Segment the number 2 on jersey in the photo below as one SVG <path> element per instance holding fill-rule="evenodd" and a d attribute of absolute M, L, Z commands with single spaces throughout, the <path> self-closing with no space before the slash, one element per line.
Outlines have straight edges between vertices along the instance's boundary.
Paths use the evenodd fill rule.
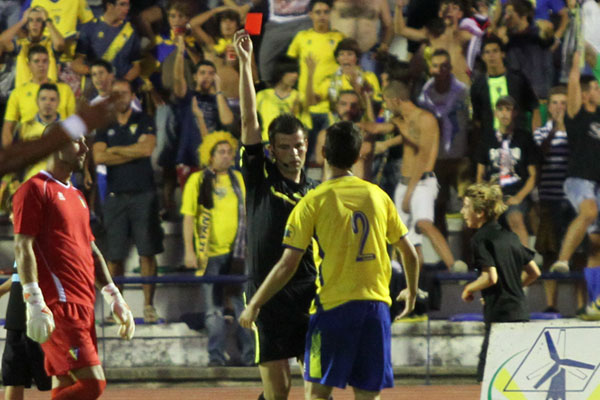
<path fill-rule="evenodd" d="M 364 249 L 366 242 L 370 229 L 370 227 L 368 219 L 364 213 L 360 211 L 354 211 L 352 218 L 352 229 L 355 234 L 359 234 L 359 229 L 363 229 L 360 233 L 360 243 L 359 252 L 355 260 L 359 262 L 365 261 L 369 261 L 375 259 L 375 254 L 370 253 L 364 254 Z M 359 221 L 361 226 L 359 228 Z"/>

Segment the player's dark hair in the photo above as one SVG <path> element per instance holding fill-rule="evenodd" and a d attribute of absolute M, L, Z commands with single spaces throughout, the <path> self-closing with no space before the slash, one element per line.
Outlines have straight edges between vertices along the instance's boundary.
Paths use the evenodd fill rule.
<path fill-rule="evenodd" d="M 336 59 L 341 51 L 353 51 L 355 54 L 358 62 L 361 56 L 361 51 L 358 43 L 355 39 L 351 38 L 345 38 L 339 42 L 334 51 L 334 56 Z"/>
<path fill-rule="evenodd" d="M 268 134 L 270 143 L 274 145 L 276 135 L 279 134 L 292 135 L 298 132 L 299 130 L 302 131 L 305 138 L 307 137 L 306 129 L 301 121 L 292 114 L 284 113 L 275 118 L 270 124 L 268 128 Z"/>
<path fill-rule="evenodd" d="M 273 69 L 272 79 L 270 82 L 273 87 L 278 83 L 279 83 L 285 74 L 288 73 L 299 72 L 299 68 L 297 60 L 294 59 L 285 55 L 280 55 L 276 60 L 274 64 Z"/>
<path fill-rule="evenodd" d="M 215 71 L 217 70 L 215 64 L 212 62 L 208 60 L 200 60 L 194 67 L 194 74 L 198 72 L 199 68 L 202 66 L 208 66 L 212 67 Z"/>
<path fill-rule="evenodd" d="M 318 2 L 319 3 L 323 3 L 327 5 L 330 9 L 333 7 L 333 1 L 331 0 L 310 0 L 308 7 L 308 11 L 312 11 Z"/>
<path fill-rule="evenodd" d="M 48 55 L 48 51 L 47 48 L 41 45 L 34 45 L 29 48 L 29 49 L 27 53 L 28 60 L 31 60 L 32 56 L 36 54 L 44 54 Z"/>
<path fill-rule="evenodd" d="M 340 121 L 329 127 L 326 131 L 326 136 L 324 148 L 324 156 L 330 165 L 342 169 L 350 169 L 358 159 L 363 139 L 358 127 L 353 123 L 349 121 Z"/>
<path fill-rule="evenodd" d="M 597 80 L 594 75 L 585 74 L 580 76 L 580 84 L 582 92 L 586 92 L 590 90 L 591 88 L 591 83 L 597 81 Z"/>
<path fill-rule="evenodd" d="M 90 69 L 93 67 L 103 67 L 109 74 L 112 73 L 113 73 L 113 68 L 112 64 L 107 61 L 103 59 L 97 59 L 90 64 Z"/>
<path fill-rule="evenodd" d="M 59 93 L 57 85 L 53 83 L 43 83 L 45 84 L 41 84 L 38 90 L 36 98 L 39 97 L 40 94 L 42 90 L 50 90 L 56 92 L 57 96 L 60 97 L 60 93 Z"/>

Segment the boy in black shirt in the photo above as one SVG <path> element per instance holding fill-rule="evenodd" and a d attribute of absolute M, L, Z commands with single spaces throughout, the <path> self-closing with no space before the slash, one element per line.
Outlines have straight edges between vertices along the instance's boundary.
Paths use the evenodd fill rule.
<path fill-rule="evenodd" d="M 511 230 L 516 233 L 524 246 L 528 245 L 529 236 L 524 221 L 524 215 L 527 211 L 527 199 L 529 194 L 535 186 L 536 178 L 536 150 L 531 133 L 515 127 L 516 103 L 510 96 L 504 96 L 499 98 L 495 106 L 495 115 L 499 122 L 499 128 L 492 134 L 484 134 L 478 151 L 476 155 L 477 169 L 477 184 L 486 181 L 499 184 L 504 196 L 504 201 L 508 207 L 505 215 L 507 223 Z"/>
<path fill-rule="evenodd" d="M 462 299 L 467 302 L 474 300 L 474 292 L 481 291 L 484 308 L 485 335 L 479 359 L 477 379 L 480 383 L 483 379 L 485 362 L 491 327 L 493 322 L 511 322 L 528 321 L 529 319 L 523 287 L 531 284 L 542 274 L 534 260 L 534 252 L 521 244 L 515 234 L 506 230 L 497 222 L 497 218 L 505 211 L 506 207 L 502 200 L 503 195 L 499 185 L 475 184 L 467 187 L 461 212 L 469 228 L 478 229 L 472 239 L 475 267 L 481 271 L 478 279 L 466 285 L 462 293 Z"/>

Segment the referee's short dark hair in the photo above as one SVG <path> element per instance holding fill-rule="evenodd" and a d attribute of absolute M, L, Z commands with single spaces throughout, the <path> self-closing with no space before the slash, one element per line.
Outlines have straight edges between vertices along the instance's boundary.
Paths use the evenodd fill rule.
<path fill-rule="evenodd" d="M 350 169 L 358 159 L 363 140 L 362 136 L 357 126 L 353 123 L 349 121 L 340 121 L 329 127 L 326 131 L 326 136 L 324 148 L 324 157 L 330 165 L 342 169 Z"/>
<path fill-rule="evenodd" d="M 288 113 L 284 113 L 275 118 L 270 124 L 268 128 L 269 142 L 274 145 L 275 141 L 275 136 L 278 134 L 292 135 L 298 132 L 299 130 L 303 132 L 304 137 L 307 139 L 307 132 L 305 127 L 301 121 L 292 114 Z"/>

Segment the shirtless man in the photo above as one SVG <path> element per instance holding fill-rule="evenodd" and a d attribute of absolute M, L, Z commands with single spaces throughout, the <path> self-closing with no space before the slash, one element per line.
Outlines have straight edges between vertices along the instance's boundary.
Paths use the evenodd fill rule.
<path fill-rule="evenodd" d="M 359 0 L 335 0 L 331 12 L 331 25 L 332 29 L 340 31 L 347 37 L 357 40 L 363 57 L 361 61 L 361 66 L 366 70 L 374 72 L 370 66 L 374 66 L 373 52 L 379 41 L 380 44 L 376 50 L 387 52 L 394 36 L 393 22 L 389 5 L 387 0 L 373 0 L 369 1 Z M 381 41 L 379 39 L 379 30 L 381 30 Z"/>
<path fill-rule="evenodd" d="M 467 54 L 469 54 L 469 60 L 475 56 L 474 52 L 475 45 L 471 45 L 472 39 L 478 39 L 484 34 L 475 24 L 471 24 L 466 21 L 464 10 L 458 5 L 462 2 L 458 0 L 446 0 L 441 3 L 439 10 L 438 15 L 443 21 L 445 27 L 441 34 L 432 30 L 430 26 L 419 29 L 409 28 L 406 24 L 402 13 L 402 9 L 408 0 L 397 0 L 394 20 L 395 30 L 396 34 L 403 36 L 410 40 L 421 42 L 428 42 L 429 46 L 425 47 L 422 51 L 432 54 L 436 49 L 443 49 L 450 53 L 452 68 L 457 78 L 468 86 L 470 86 L 470 69 Z M 427 54 L 423 55 L 427 60 Z"/>
<path fill-rule="evenodd" d="M 416 248 L 422 266 L 423 256 L 421 247 L 422 243 L 422 233 L 428 237 L 437 253 L 448 269 L 454 272 L 463 272 L 467 271 L 467 266 L 462 260 L 455 260 L 444 237 L 433 223 L 434 219 L 434 205 L 438 192 L 438 185 L 436 177 L 433 171 L 438 154 L 439 142 L 439 127 L 435 116 L 429 112 L 416 106 L 410 99 L 410 93 L 407 85 L 399 81 L 391 81 L 384 90 L 383 94 L 385 103 L 395 116 L 392 120 L 400 132 L 394 139 L 394 145 L 403 144 L 403 158 L 401 170 L 401 176 L 395 190 L 394 200 L 401 218 L 406 224 L 409 229 L 409 238 Z"/>

